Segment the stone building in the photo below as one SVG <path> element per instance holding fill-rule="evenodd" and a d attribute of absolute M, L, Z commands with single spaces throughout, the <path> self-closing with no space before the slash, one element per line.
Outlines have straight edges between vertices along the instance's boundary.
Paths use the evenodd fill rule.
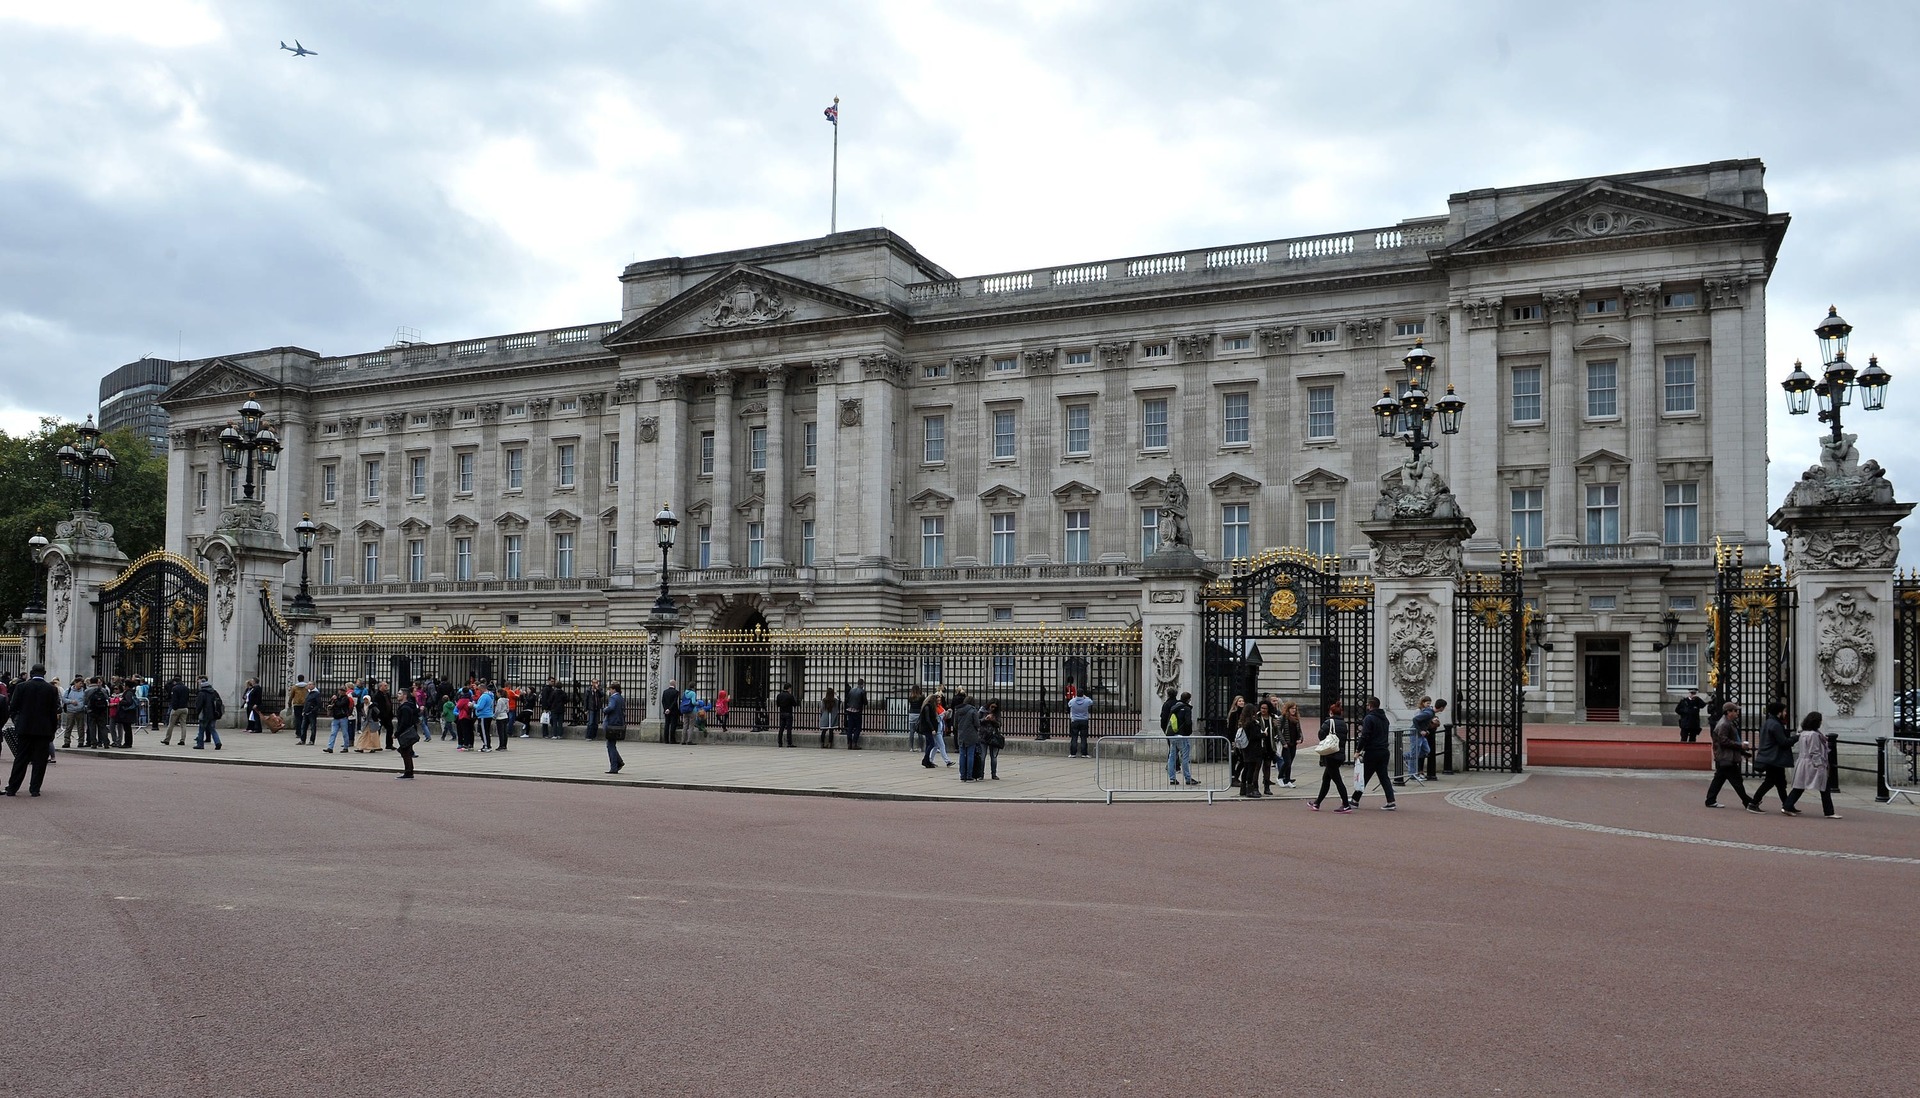
<path fill-rule="evenodd" d="M 265 405 L 287 446 L 266 498 L 287 528 L 304 511 L 320 524 L 314 592 L 331 627 L 634 627 L 646 616 L 659 577 L 652 518 L 664 500 L 683 519 L 671 579 L 695 626 L 785 629 L 871 625 L 1128 624 L 1140 615 L 1135 565 L 1152 548 L 1164 479 L 1178 470 L 1192 490 L 1196 548 L 1216 561 L 1292 544 L 1366 570 L 1369 545 L 1358 529 L 1405 449 L 1378 436 L 1372 407 L 1419 339 L 1468 403 L 1461 432 L 1439 448 L 1436 461 L 1479 531 L 1466 550 L 1472 566 L 1519 542 L 1542 618 L 1528 702 L 1536 716 L 1655 721 L 1700 673 L 1714 539 L 1766 553 L 1765 287 L 1789 218 L 1768 211 L 1761 162 L 1748 160 L 1454 194 L 1445 213 L 1372 229 L 956 278 L 885 229 L 626 267 L 619 321 L 330 357 L 290 346 L 181 364 L 164 402 L 173 419 L 167 548 L 190 553 L 236 488 L 214 437 L 250 392 Z M 1314 669 L 1305 654 L 1271 672 L 1302 688 Z M 1678 643 L 1655 652 L 1669 608 L 1682 620 Z"/>

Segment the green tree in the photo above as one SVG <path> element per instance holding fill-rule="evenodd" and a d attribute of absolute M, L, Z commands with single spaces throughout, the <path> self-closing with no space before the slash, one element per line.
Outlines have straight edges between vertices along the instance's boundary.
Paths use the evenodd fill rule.
<path fill-rule="evenodd" d="M 76 439 L 76 425 L 44 417 L 37 431 L 13 437 L 0 431 L 0 620 L 16 618 L 44 587 L 44 571 L 33 562 L 27 542 L 37 533 L 53 538 L 56 526 L 78 505 L 78 485 L 62 476 L 56 452 Z M 145 441 L 127 430 L 109 432 L 100 440 L 119 459 L 109 484 L 94 488 L 94 509 L 115 528 L 115 543 L 132 559 L 161 546 L 165 534 L 166 458 L 154 455 Z"/>

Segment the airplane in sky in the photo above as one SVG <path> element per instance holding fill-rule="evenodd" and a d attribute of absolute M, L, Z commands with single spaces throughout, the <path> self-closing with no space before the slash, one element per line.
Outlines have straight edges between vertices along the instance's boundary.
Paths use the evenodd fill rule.
<path fill-rule="evenodd" d="M 279 48 L 292 53 L 296 57 L 313 56 L 317 56 L 317 51 L 310 51 L 305 49 L 300 43 L 297 38 L 295 44 L 290 47 L 284 41 L 280 41 Z"/>

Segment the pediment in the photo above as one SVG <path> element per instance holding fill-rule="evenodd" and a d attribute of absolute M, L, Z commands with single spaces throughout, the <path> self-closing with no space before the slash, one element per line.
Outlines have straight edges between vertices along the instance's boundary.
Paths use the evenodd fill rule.
<path fill-rule="evenodd" d="M 354 527 L 354 531 L 362 537 L 376 537 L 383 533 L 385 529 L 383 525 L 373 520 L 369 519 L 361 522 Z"/>
<path fill-rule="evenodd" d="M 701 498 L 693 502 L 688 509 L 688 517 L 710 517 L 713 509 L 711 498 Z"/>
<path fill-rule="evenodd" d="M 738 513 L 744 515 L 757 515 L 764 509 L 764 497 L 760 492 L 755 492 L 735 505 L 734 510 Z"/>
<path fill-rule="evenodd" d="M 1055 499 L 1063 503 L 1074 504 L 1083 504 L 1092 501 L 1101 494 L 1100 490 L 1077 480 L 1071 480 L 1053 489 L 1052 494 Z"/>
<path fill-rule="evenodd" d="M 580 521 L 580 516 L 562 507 L 551 512 L 545 518 L 546 523 L 551 527 L 567 528 L 577 527 Z"/>
<path fill-rule="evenodd" d="M 1260 488 L 1261 482 L 1236 472 L 1230 472 L 1208 483 L 1209 489 L 1217 494 L 1238 496 L 1252 494 Z"/>
<path fill-rule="evenodd" d="M 1768 215 L 1739 207 L 1608 179 L 1597 179 L 1464 239 L 1444 251 L 1449 255 L 1522 247 L 1615 240 L 1619 238 L 1688 230 L 1737 228 L 1765 223 Z"/>
<path fill-rule="evenodd" d="M 815 498 L 814 493 L 805 493 L 795 498 L 789 506 L 797 513 L 804 514 L 814 506 Z"/>
<path fill-rule="evenodd" d="M 910 498 L 908 503 L 915 511 L 945 511 L 955 502 L 954 497 L 929 487 Z"/>
<path fill-rule="evenodd" d="M 1132 484 L 1128 488 L 1128 492 L 1137 500 L 1157 499 L 1164 498 L 1166 483 L 1162 478 L 1150 476 Z"/>
<path fill-rule="evenodd" d="M 1348 482 L 1348 478 L 1323 467 L 1317 467 L 1292 479 L 1291 483 L 1298 489 L 1306 491 L 1316 490 L 1327 491 L 1342 489 Z"/>
<path fill-rule="evenodd" d="M 411 516 L 400 523 L 400 529 L 411 534 L 421 534 L 430 530 L 430 524 L 420 518 Z"/>
<path fill-rule="evenodd" d="M 1605 465 L 1629 465 L 1630 461 L 1626 457 L 1608 449 L 1602 448 L 1594 451 L 1581 458 L 1575 463 L 1577 467 L 1587 467 Z"/>
<path fill-rule="evenodd" d="M 527 517 L 518 513 L 509 511 L 501 514 L 493 521 L 496 526 L 507 529 L 523 529 L 529 525 Z"/>
<path fill-rule="evenodd" d="M 272 378 L 239 365 L 225 358 L 216 358 L 205 361 L 195 370 L 170 386 L 160 397 L 161 404 L 181 403 L 218 397 L 245 400 L 244 394 L 278 390 L 281 383 Z"/>
<path fill-rule="evenodd" d="M 881 303 L 749 264 L 735 264 L 676 296 L 624 326 L 602 341 L 609 349 L 641 344 L 652 340 L 733 335 L 844 319 L 898 317 L 898 312 Z"/>
<path fill-rule="evenodd" d="M 1630 346 L 1626 340 L 1610 335 L 1598 334 L 1581 341 L 1576 346 L 1576 350 L 1587 351 L 1596 351 L 1617 350 Z"/>
<path fill-rule="evenodd" d="M 329 523 L 322 522 L 317 524 L 316 539 L 324 541 L 336 539 L 341 532 L 339 528 Z"/>
<path fill-rule="evenodd" d="M 617 506 L 610 506 L 599 513 L 599 518 L 606 522 L 611 523 L 616 522 L 618 517 L 618 510 Z"/>
<path fill-rule="evenodd" d="M 990 507 L 1016 505 L 1026 498 L 1025 493 L 1004 484 L 997 484 L 978 495 L 981 501 Z"/>
<path fill-rule="evenodd" d="M 469 531 L 477 528 L 478 522 L 471 517 L 463 514 L 457 514 L 446 520 L 446 525 L 451 529 Z"/>

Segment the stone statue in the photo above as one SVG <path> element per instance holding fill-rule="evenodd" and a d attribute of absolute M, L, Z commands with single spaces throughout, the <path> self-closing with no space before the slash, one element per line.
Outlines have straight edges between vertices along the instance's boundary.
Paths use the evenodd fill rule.
<path fill-rule="evenodd" d="M 1189 516 L 1189 497 L 1181 474 L 1175 472 L 1170 475 L 1165 488 L 1165 500 L 1159 514 L 1160 549 L 1186 548 L 1192 550 L 1192 532 Z"/>
<path fill-rule="evenodd" d="M 1380 495 L 1374 511 L 1374 519 L 1413 518 L 1459 518 L 1460 512 L 1456 499 L 1443 479 L 1433 467 L 1430 453 L 1423 452 L 1391 468 L 1380 477 Z"/>
<path fill-rule="evenodd" d="M 1814 507 L 1842 504 L 1892 505 L 1895 501 L 1893 489 L 1883 467 L 1875 460 L 1859 463 L 1855 435 L 1847 432 L 1837 439 L 1823 435 L 1819 463 L 1809 468 L 1788 492 L 1785 506 Z"/>

